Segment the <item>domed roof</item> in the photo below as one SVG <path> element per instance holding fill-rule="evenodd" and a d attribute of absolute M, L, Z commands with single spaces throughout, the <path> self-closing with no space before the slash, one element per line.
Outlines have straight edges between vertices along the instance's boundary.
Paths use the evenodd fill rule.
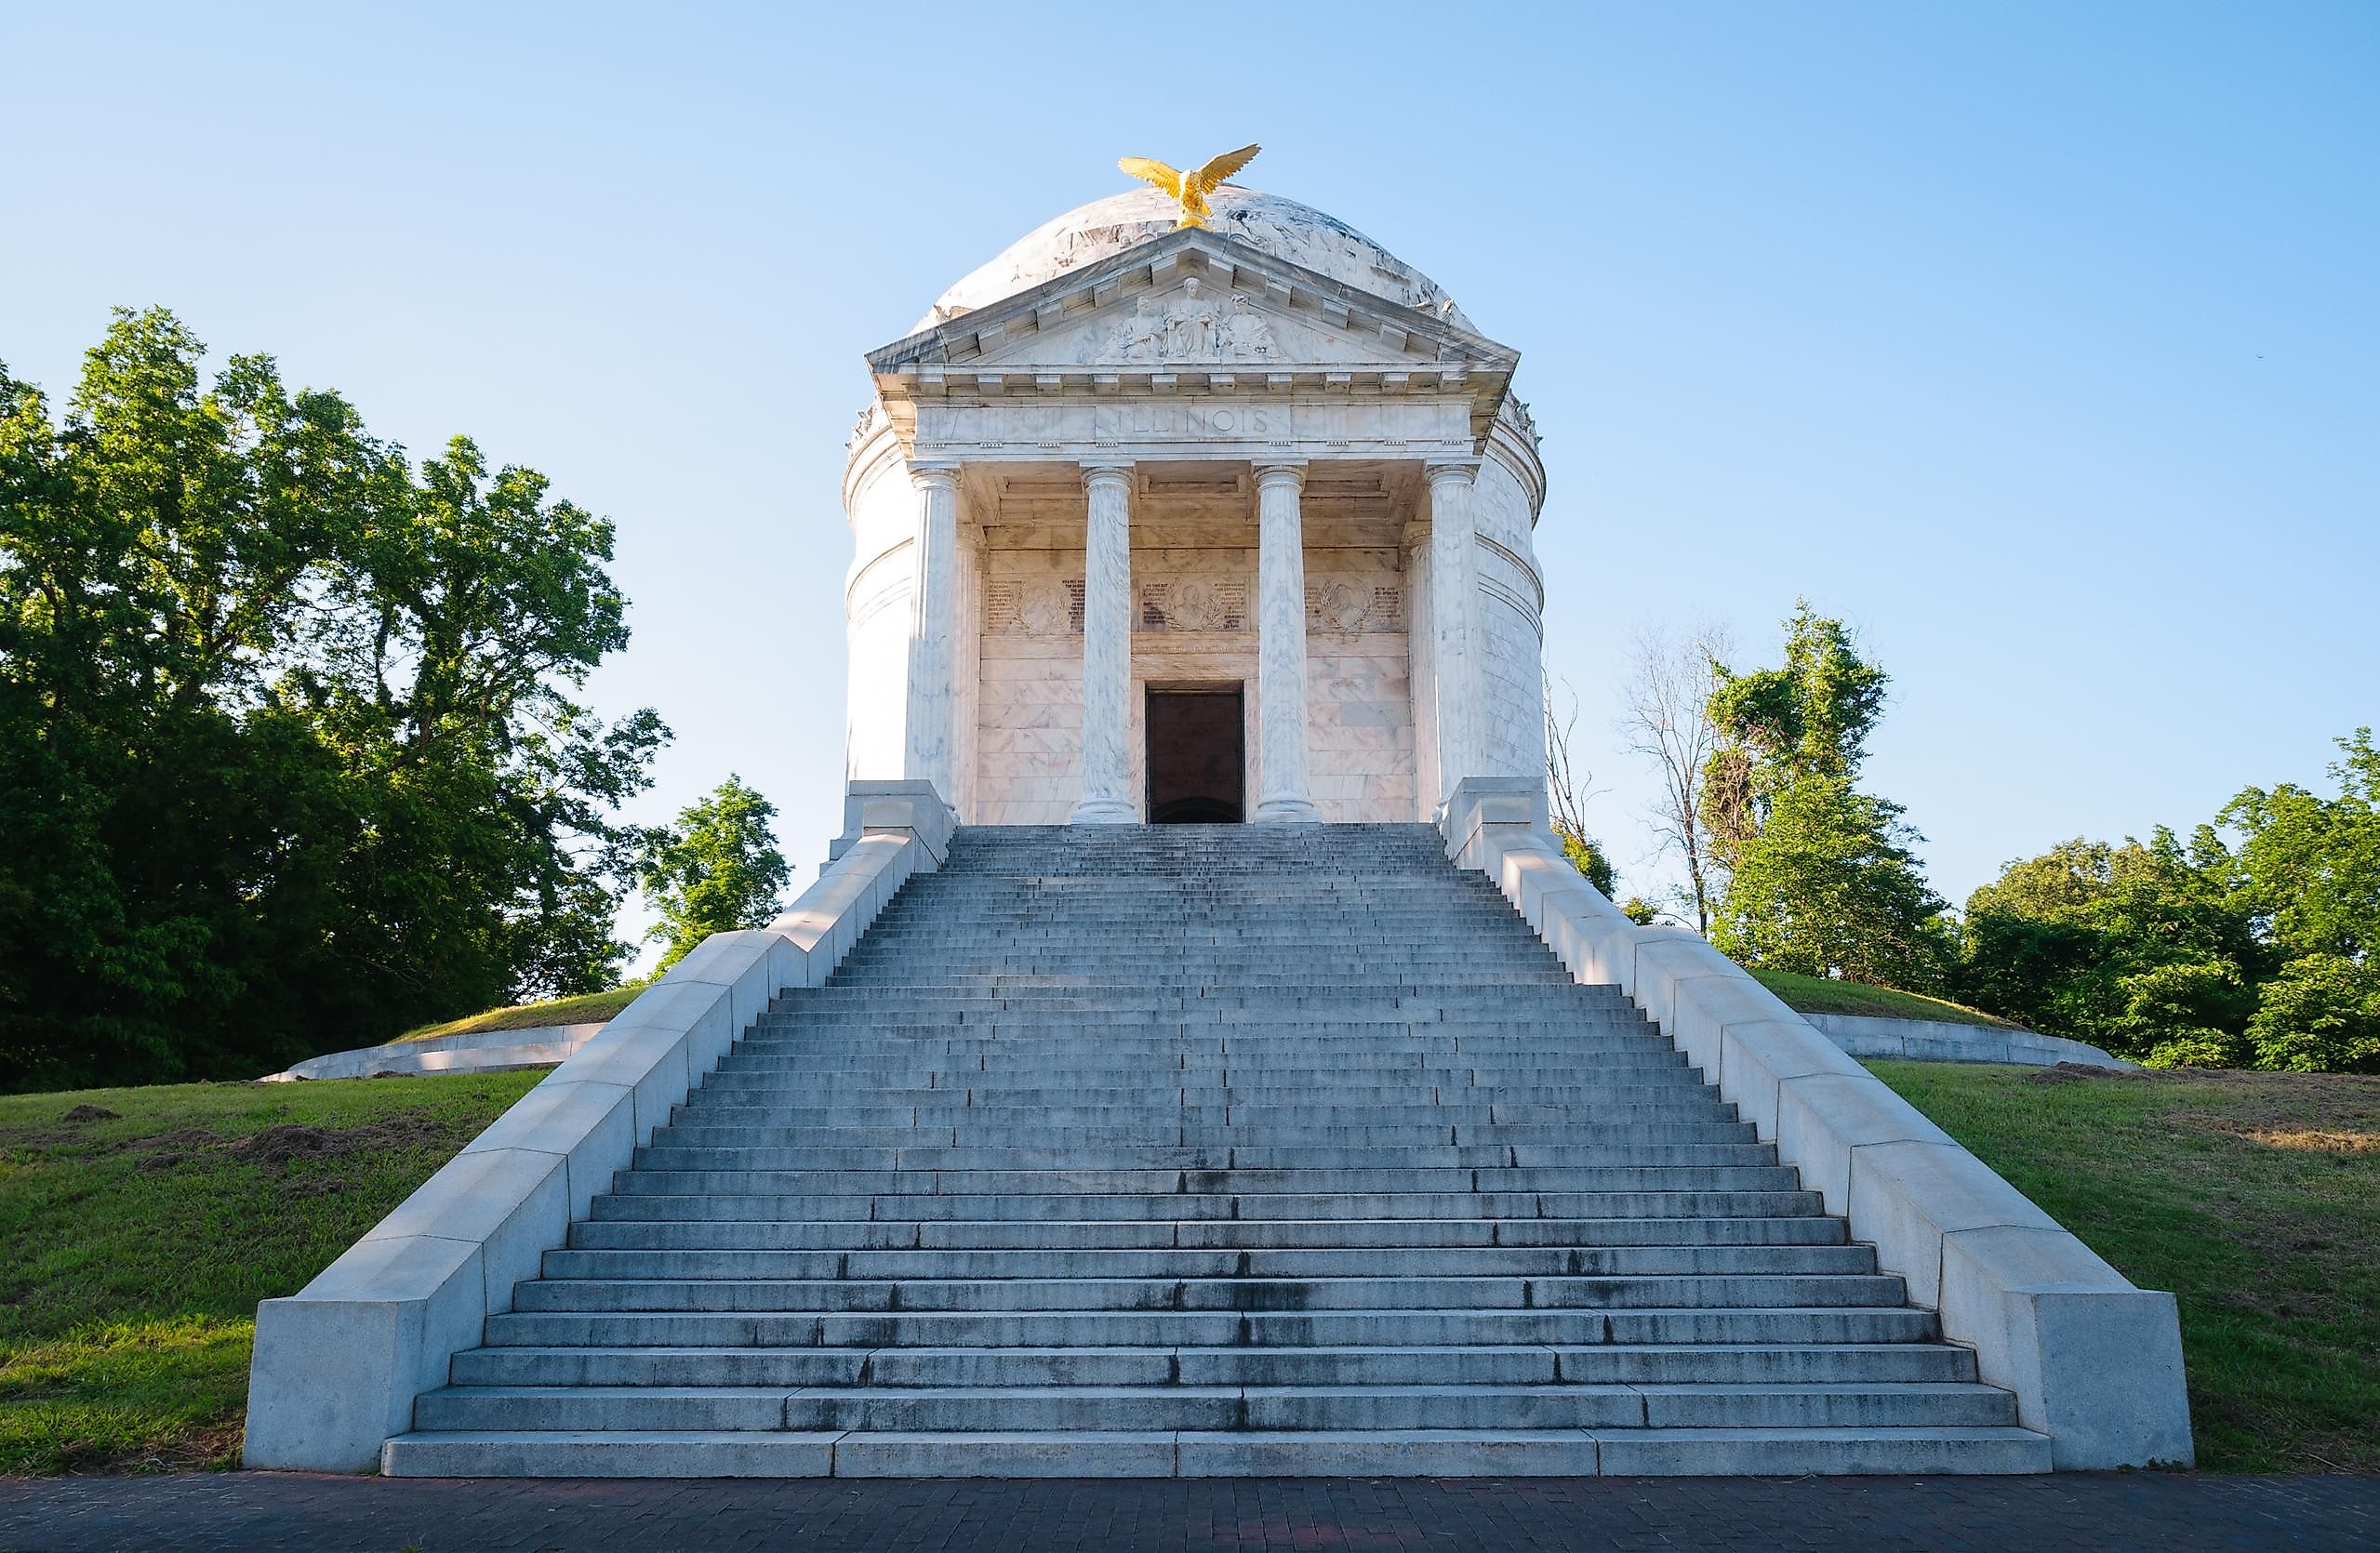
<path fill-rule="evenodd" d="M 1292 200 L 1225 184 L 1212 192 L 1210 229 L 1243 241 L 1265 253 L 1403 305 L 1432 312 L 1467 330 L 1473 327 L 1441 286 L 1359 232 L 1322 211 Z M 1041 226 L 948 289 L 912 332 L 920 331 L 1118 253 L 1176 228 L 1179 209 L 1171 195 L 1143 186 L 1084 205 Z"/>

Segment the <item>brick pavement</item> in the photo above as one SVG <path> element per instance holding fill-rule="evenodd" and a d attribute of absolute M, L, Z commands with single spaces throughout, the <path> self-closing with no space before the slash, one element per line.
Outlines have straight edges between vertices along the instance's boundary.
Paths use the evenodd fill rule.
<path fill-rule="evenodd" d="M 0 1481 L 0 1548 L 14 1553 L 351 1550 L 354 1553 L 733 1552 L 765 1548 L 1132 1553 L 1196 1549 L 1312 1550 L 1779 1549 L 2342 1549 L 2380 1547 L 2380 1478 L 2268 1479 L 2118 1474 L 1999 1478 L 1635 1480 L 1267 1480 L 1125 1481 L 880 1480 L 451 1480 L 234 1473 L 166 1477 Z"/>

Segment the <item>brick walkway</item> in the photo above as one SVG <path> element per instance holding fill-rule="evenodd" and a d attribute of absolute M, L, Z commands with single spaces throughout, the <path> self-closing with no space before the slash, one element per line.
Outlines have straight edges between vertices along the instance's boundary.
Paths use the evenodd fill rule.
<path fill-rule="evenodd" d="M 178 1477 L 0 1481 L 0 1549 L 19 1553 L 96 1553 L 100 1550 L 352 1550 L 356 1553 L 490 1553 L 599 1550 L 709 1553 L 766 1548 L 1121 1553 L 1181 1549 L 1493 1550 L 1732 1548 L 1988 1549 L 2380 1549 L 2380 1479 L 2102 1475 L 1987 1479 L 1620 1480 L 1254 1480 L 1159 1482 L 903 1480 L 612 1481 L 388 1480 L 245 1473 Z"/>

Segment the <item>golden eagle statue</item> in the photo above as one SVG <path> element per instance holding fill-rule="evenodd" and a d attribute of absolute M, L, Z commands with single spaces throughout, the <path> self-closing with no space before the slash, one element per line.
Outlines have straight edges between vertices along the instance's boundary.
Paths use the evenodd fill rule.
<path fill-rule="evenodd" d="M 1254 160 L 1261 146 L 1253 144 L 1217 155 L 1191 172 L 1185 173 L 1153 159 L 1127 156 L 1119 160 L 1119 166 L 1124 173 L 1146 181 L 1177 199 L 1180 208 L 1177 230 L 1204 226 L 1211 210 L 1205 196 Z"/>

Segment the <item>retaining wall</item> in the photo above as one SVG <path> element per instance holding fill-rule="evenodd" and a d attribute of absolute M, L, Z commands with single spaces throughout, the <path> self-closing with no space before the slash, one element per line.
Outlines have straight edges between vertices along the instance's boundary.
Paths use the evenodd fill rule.
<path fill-rule="evenodd" d="M 2137 1066 L 2087 1043 L 2014 1028 L 1838 1014 L 1805 1014 L 1802 1016 L 1851 1056 L 1861 1058 L 2048 1067 L 2064 1062 L 2125 1069 Z"/>

